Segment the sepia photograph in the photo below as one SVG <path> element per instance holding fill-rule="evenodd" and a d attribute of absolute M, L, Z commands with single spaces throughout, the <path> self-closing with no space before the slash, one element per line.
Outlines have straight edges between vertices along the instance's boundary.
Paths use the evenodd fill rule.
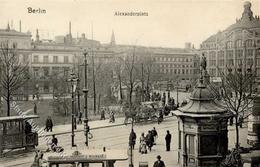
<path fill-rule="evenodd" d="M 260 0 L 0 0 L 0 167 L 260 167 Z"/>

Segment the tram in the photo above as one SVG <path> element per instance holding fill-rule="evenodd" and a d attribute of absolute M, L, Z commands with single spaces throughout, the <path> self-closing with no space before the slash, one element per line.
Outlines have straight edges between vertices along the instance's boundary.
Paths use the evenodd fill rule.
<path fill-rule="evenodd" d="M 22 148 L 28 149 L 33 148 L 38 145 L 38 136 L 37 132 L 33 132 L 32 126 L 29 124 L 28 120 L 38 118 L 40 117 L 36 115 L 26 115 L 24 116 L 18 116 L 0 117 L 0 157 L 4 156 L 4 151 L 7 150 L 11 150 L 15 149 Z"/>
<path fill-rule="evenodd" d="M 115 163 L 118 161 L 126 161 L 128 158 L 127 151 L 125 150 L 118 150 L 112 149 L 114 150 L 90 149 L 84 149 L 75 151 L 72 150 L 64 151 L 64 154 L 54 153 L 46 153 L 42 156 L 46 161 L 46 166 L 51 167 L 64 167 L 70 165 L 74 166 L 75 167 L 93 167 L 91 166 L 100 167 L 114 167 Z"/>

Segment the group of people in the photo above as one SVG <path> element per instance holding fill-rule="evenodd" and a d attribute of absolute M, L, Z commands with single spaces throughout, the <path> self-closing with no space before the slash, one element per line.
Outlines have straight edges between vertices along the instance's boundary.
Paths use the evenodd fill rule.
<path fill-rule="evenodd" d="M 159 93 L 153 92 L 152 97 L 151 95 L 151 100 L 154 101 L 160 101 L 161 99 L 161 94 Z"/>
<path fill-rule="evenodd" d="M 154 126 L 153 129 L 148 131 L 149 132 L 145 135 L 144 133 L 141 134 L 139 142 L 140 142 L 139 148 L 139 152 L 142 154 L 146 154 L 148 151 L 149 150 L 151 152 L 153 146 L 157 144 L 156 143 L 158 136 L 157 130 L 156 130 Z M 133 149 L 135 148 L 136 140 L 137 137 L 136 134 L 133 129 L 132 129 L 129 136 L 129 147 Z M 166 147 L 166 151 L 170 151 L 171 135 L 169 131 L 168 129 L 165 137 Z"/>

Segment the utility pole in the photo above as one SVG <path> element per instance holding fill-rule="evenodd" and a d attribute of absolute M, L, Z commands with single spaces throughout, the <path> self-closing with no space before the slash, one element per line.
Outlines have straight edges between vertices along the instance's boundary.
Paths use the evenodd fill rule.
<path fill-rule="evenodd" d="M 68 81 L 71 82 L 71 89 L 72 93 L 71 91 L 72 105 L 72 118 L 71 116 L 72 120 L 72 131 L 71 138 L 72 136 L 71 146 L 74 147 L 76 146 L 74 142 L 75 132 L 74 134 L 75 125 L 76 121 L 75 123 L 75 114 L 74 99 L 74 88 L 76 88 L 78 80 L 73 72 L 72 70 L 71 77 Z"/>
<path fill-rule="evenodd" d="M 93 70 L 92 71 L 93 85 L 93 91 L 94 105 L 94 115 L 96 115 L 96 91 L 95 76 L 95 66 L 94 59 L 93 44 L 93 22 L 91 25 L 92 40 L 91 47 L 92 61 Z"/>
<path fill-rule="evenodd" d="M 142 81 L 141 79 L 142 83 L 142 87 L 141 98 L 141 102 L 145 101 L 144 100 L 144 82 L 143 69 L 143 62 L 141 65 L 141 75 Z"/>
<path fill-rule="evenodd" d="M 77 90 L 78 104 L 78 113 L 77 113 L 79 117 L 80 111 L 81 113 L 80 100 L 80 78 L 79 80 L 80 76 L 80 66 L 78 66 L 78 77 Z"/>
<path fill-rule="evenodd" d="M 87 54 L 88 54 L 85 50 L 84 53 L 84 76 L 85 74 L 84 81 L 84 86 L 83 90 L 85 103 L 84 101 L 84 111 L 85 115 L 84 120 L 84 127 L 85 137 L 86 141 L 85 142 L 86 146 L 88 146 L 88 137 L 89 129 L 90 129 L 88 125 L 88 116 L 87 101 L 88 93 L 87 78 Z"/>

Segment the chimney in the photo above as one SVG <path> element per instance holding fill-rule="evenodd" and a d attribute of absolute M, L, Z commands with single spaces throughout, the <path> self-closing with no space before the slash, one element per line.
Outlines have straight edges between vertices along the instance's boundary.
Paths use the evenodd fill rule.
<path fill-rule="evenodd" d="M 71 36 L 71 22 L 69 22 L 69 33 Z"/>
<path fill-rule="evenodd" d="M 37 42 L 41 41 L 39 40 L 40 36 L 39 38 L 39 32 L 37 28 L 36 31 L 36 42 Z"/>
<path fill-rule="evenodd" d="M 21 19 L 19 22 L 19 30 L 21 33 Z"/>

